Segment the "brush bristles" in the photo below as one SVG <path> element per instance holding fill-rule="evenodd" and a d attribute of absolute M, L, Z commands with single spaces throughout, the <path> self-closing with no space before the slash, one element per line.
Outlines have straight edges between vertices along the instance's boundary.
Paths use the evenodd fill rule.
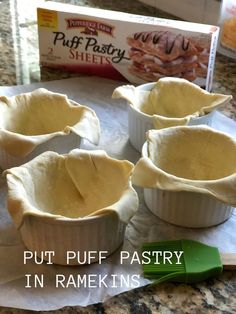
<path fill-rule="evenodd" d="M 168 275 L 172 273 L 184 273 L 185 271 L 184 253 L 183 253 L 181 241 L 165 241 L 161 242 L 145 243 L 142 248 L 142 253 L 150 256 L 149 262 L 143 264 L 143 268 L 144 276 L 150 278 L 156 279 Z"/>
<path fill-rule="evenodd" d="M 211 277 L 219 275 L 222 271 L 222 265 L 220 255 L 218 249 L 193 240 L 184 239 L 180 240 L 159 242 L 147 243 L 143 245 L 142 250 L 144 276 L 154 280 L 155 284 L 165 281 L 172 281 L 192 283 L 202 281 Z M 148 254 L 153 258 L 148 258 Z"/>

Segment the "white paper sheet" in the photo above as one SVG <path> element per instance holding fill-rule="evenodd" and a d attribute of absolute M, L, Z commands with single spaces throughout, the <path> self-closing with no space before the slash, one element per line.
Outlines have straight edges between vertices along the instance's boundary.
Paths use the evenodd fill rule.
<path fill-rule="evenodd" d="M 137 283 L 132 280 L 133 276 L 140 276 L 138 286 L 144 286 L 150 282 L 142 277 L 142 267 L 137 263 L 131 264 L 131 259 L 127 260 L 124 266 L 120 264 L 120 250 L 132 253 L 138 251 L 143 242 L 185 238 L 198 240 L 217 247 L 223 252 L 236 252 L 236 213 L 227 222 L 215 227 L 200 229 L 192 229 L 177 227 L 164 222 L 150 212 L 144 204 L 142 190 L 138 188 L 140 203 L 139 211 L 132 219 L 127 227 L 125 241 L 121 248 L 101 264 L 93 264 L 85 266 L 63 266 L 42 264 L 38 265 L 32 261 L 23 265 L 23 254 L 25 249 L 18 232 L 14 227 L 6 208 L 6 185 L 2 178 L 0 184 L 0 305 L 33 310 L 54 310 L 66 306 L 85 306 L 95 303 L 104 301 L 113 296 L 136 287 Z M 128 124 L 126 104 L 122 101 L 112 100 L 111 95 L 114 89 L 124 83 L 93 77 L 77 78 L 23 86 L 0 87 L 0 94 L 9 96 L 22 92 L 31 91 L 39 87 L 44 87 L 55 92 L 66 93 L 69 98 L 94 109 L 100 120 L 102 132 L 101 140 L 98 147 L 86 142 L 82 143 L 82 147 L 88 149 L 105 149 L 108 154 L 119 159 L 127 159 L 135 163 L 140 157 L 139 153 L 129 144 L 127 130 Z M 99 287 L 99 281 L 91 284 L 90 288 L 83 285 L 77 289 L 71 284 L 66 288 L 55 288 L 55 274 L 64 274 L 67 278 L 85 275 L 94 274 L 106 278 L 105 283 Z M 221 114 L 217 113 L 217 117 L 214 121 L 213 127 L 221 129 L 227 127 L 227 131 L 235 136 L 236 124 Z M 26 274 L 44 274 L 44 288 L 26 288 Z M 34 286 L 31 280 L 29 285 Z"/>

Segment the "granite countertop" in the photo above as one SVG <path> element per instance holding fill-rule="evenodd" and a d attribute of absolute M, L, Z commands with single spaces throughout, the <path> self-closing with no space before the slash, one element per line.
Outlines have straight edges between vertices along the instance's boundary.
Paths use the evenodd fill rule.
<path fill-rule="evenodd" d="M 92 305 L 85 308 L 79 307 L 68 307 L 49 313 L 132 313 L 136 314 L 161 313 L 236 313 L 236 272 L 230 271 L 226 271 L 217 279 L 212 279 L 202 283 L 191 285 L 184 284 L 164 283 L 157 286 L 140 288 L 119 295 L 101 304 Z M 73 73 L 61 72 L 56 70 L 39 68 L 38 55 L 37 30 L 36 19 L 36 6 L 44 1 L 40 0 L 0 0 L 0 86 L 9 85 L 27 84 L 35 82 L 46 81 L 71 77 L 80 75 Z M 228 94 L 232 94 L 234 99 L 221 110 L 228 116 L 236 119 L 236 61 L 217 54 L 214 76 L 213 91 Z M 57 2 L 62 2 L 122 11 L 139 14 L 169 18 L 174 18 L 154 8 L 146 6 L 136 1 L 132 0 L 109 1 L 109 0 L 62 0 Z M 22 313 L 33 312 L 19 309 L 12 309 L 0 307 L 0 313 Z"/>

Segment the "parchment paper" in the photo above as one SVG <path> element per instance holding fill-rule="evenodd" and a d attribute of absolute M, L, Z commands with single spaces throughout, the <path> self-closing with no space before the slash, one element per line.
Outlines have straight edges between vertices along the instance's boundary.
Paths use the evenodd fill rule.
<path fill-rule="evenodd" d="M 142 190 L 138 189 L 140 204 L 138 212 L 132 219 L 127 228 L 123 246 L 111 256 L 100 264 L 93 264 L 86 266 L 64 266 L 41 264 L 36 264 L 33 260 L 23 265 L 23 254 L 25 249 L 18 232 L 14 227 L 6 208 L 6 186 L 4 180 L 0 178 L 0 305 L 3 306 L 20 308 L 32 310 L 54 310 L 66 306 L 85 306 L 95 303 L 104 301 L 113 296 L 125 291 L 132 289 L 138 285 L 128 278 L 139 275 L 138 286 L 145 286 L 150 282 L 142 277 L 142 267 L 137 263 L 131 263 L 131 258 L 122 266 L 120 262 L 120 251 L 122 250 L 131 254 L 137 252 L 143 242 L 182 238 L 195 239 L 217 247 L 223 252 L 236 252 L 236 216 L 235 212 L 229 220 L 219 226 L 201 229 L 192 229 L 177 227 L 164 222 L 150 212 L 144 204 Z M 0 87 L 0 94 L 9 96 L 22 92 L 31 91 L 39 87 L 44 87 L 54 92 L 66 93 L 69 98 L 94 109 L 100 120 L 102 132 L 101 140 L 98 147 L 92 145 L 85 141 L 82 143 L 82 147 L 88 149 L 105 149 L 108 154 L 119 159 L 127 159 L 135 163 L 140 157 L 139 153 L 129 144 L 127 130 L 128 125 L 127 112 L 127 107 L 124 101 L 112 100 L 111 95 L 115 87 L 125 83 L 94 77 L 83 77 L 24 86 Z M 55 274 L 63 274 L 68 278 L 71 274 L 73 277 L 92 274 L 106 276 L 106 282 L 107 287 L 96 282 L 90 288 L 83 286 L 77 288 L 69 284 L 67 288 L 55 288 Z M 228 132 L 235 136 L 236 132 L 236 123 L 217 112 L 211 126 Z M 33 287 L 33 282 L 30 282 L 31 288 L 26 288 L 26 274 L 44 274 L 44 287 Z M 112 281 L 116 275 L 116 282 Z"/>

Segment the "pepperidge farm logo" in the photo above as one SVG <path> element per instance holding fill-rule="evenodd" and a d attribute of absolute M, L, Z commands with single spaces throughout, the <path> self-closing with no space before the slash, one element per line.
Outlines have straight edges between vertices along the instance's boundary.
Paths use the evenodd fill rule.
<path fill-rule="evenodd" d="M 58 30 L 52 32 L 52 45 L 56 50 L 61 48 L 68 51 L 68 60 L 80 61 L 81 63 L 101 65 L 109 65 L 112 63 L 119 63 L 125 60 L 130 60 L 126 55 L 126 50 L 119 47 L 117 47 L 117 42 L 113 34 L 115 27 L 107 24 L 102 21 L 90 20 L 79 18 L 65 18 L 66 28 L 64 31 Z M 110 36 L 102 36 L 105 34 Z"/>
<path fill-rule="evenodd" d="M 113 33 L 114 27 L 110 25 L 96 21 L 83 19 L 73 18 L 68 18 L 70 19 L 66 19 L 67 30 L 68 29 L 77 29 L 81 28 L 82 29 L 81 33 L 84 34 L 89 35 L 98 36 L 98 32 L 102 32 L 109 35 L 113 37 Z"/>

